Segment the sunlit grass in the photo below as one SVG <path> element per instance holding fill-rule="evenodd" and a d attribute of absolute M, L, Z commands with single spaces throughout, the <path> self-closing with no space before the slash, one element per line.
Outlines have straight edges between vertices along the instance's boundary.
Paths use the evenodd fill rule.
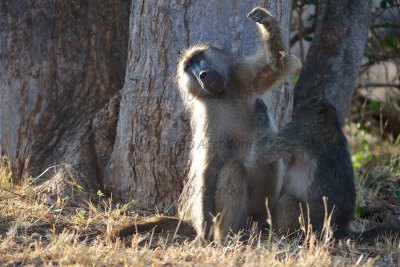
<path fill-rule="evenodd" d="M 136 210 L 132 203 L 122 204 L 114 203 L 104 195 L 99 195 L 100 204 L 87 203 L 81 206 L 68 206 L 65 201 L 58 201 L 50 205 L 45 203 L 45 197 L 36 194 L 31 185 L 12 186 L 12 176 L 7 159 L 3 158 L 0 167 L 0 265 L 49 265 L 134 266 L 183 265 L 203 265 L 230 266 L 234 265 L 255 266 L 332 266 L 341 265 L 354 266 L 358 265 L 369 266 L 376 264 L 398 264 L 399 250 L 399 241 L 393 238 L 384 238 L 372 244 L 355 244 L 352 240 L 346 239 L 337 242 L 332 239 L 332 232 L 327 224 L 321 237 L 317 238 L 310 230 L 310 226 L 303 224 L 300 230 L 302 236 L 280 237 L 276 235 L 260 234 L 256 229 L 250 229 L 250 239 L 242 243 L 240 236 L 235 236 L 222 247 L 211 244 L 206 245 L 184 236 L 162 236 L 152 233 L 144 233 L 131 236 L 122 241 L 113 242 L 110 234 L 114 226 L 138 220 L 144 216 L 161 215 L 164 211 L 150 211 Z M 391 146 L 381 146 L 381 150 L 372 152 L 370 158 L 361 161 L 361 168 L 355 168 L 358 195 L 357 204 L 360 208 L 360 218 L 354 223 L 359 230 L 376 224 L 376 217 L 363 217 L 362 210 L 368 203 L 378 197 L 381 188 L 393 187 L 393 197 L 400 179 L 398 150 L 400 145 Z M 353 155 L 366 152 L 354 149 Z"/>

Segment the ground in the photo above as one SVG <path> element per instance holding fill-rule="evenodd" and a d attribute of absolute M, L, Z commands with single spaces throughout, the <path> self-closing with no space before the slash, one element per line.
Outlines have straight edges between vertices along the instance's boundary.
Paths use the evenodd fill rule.
<path fill-rule="evenodd" d="M 134 205 L 134 201 L 124 205 L 116 203 L 99 192 L 95 201 L 86 205 L 74 205 L 62 199 L 49 203 L 43 195 L 27 181 L 25 185 L 17 186 L 11 183 L 12 176 L 9 171 L 7 159 L 3 158 L 0 171 L 0 265 L 10 266 L 23 265 L 73 265 L 118 266 L 131 265 L 135 266 L 182 265 L 240 265 L 253 266 L 266 265 L 271 266 L 290 265 L 294 266 L 361 265 L 377 265 L 382 266 L 399 264 L 399 240 L 395 237 L 383 238 L 372 243 L 357 243 L 353 240 L 347 239 L 336 242 L 331 239 L 331 232 L 327 231 L 319 240 L 303 228 L 305 238 L 281 238 L 275 235 L 259 234 L 253 230 L 253 235 L 248 242 L 244 243 L 237 238 L 224 247 L 195 243 L 192 237 L 178 236 L 161 236 L 150 233 L 140 234 L 129 237 L 123 241 L 112 242 L 110 234 L 114 226 L 133 221 L 148 216 L 159 215 L 158 211 L 140 209 Z M 350 148 L 356 174 L 357 198 L 354 227 L 362 230 L 384 221 L 399 223 L 400 212 L 400 140 L 387 142 L 375 137 L 351 124 L 347 124 L 345 131 L 351 144 Z"/>

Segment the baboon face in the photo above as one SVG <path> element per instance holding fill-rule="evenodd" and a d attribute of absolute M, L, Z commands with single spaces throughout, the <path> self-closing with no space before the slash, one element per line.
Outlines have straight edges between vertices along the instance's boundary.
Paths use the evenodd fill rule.
<path fill-rule="evenodd" d="M 325 119 L 329 115 L 330 107 L 331 105 L 320 97 L 315 97 L 311 99 L 304 101 L 294 116 L 294 120 L 311 121 Z"/>
<path fill-rule="evenodd" d="M 200 50 L 194 52 L 186 61 L 183 67 L 185 74 L 189 76 L 192 84 L 194 79 L 197 83 L 199 88 L 205 93 L 213 95 L 220 95 L 225 91 L 227 82 L 227 65 L 225 61 L 225 57 L 219 52 L 211 50 Z"/>
<path fill-rule="evenodd" d="M 340 128 L 340 123 L 337 117 L 337 113 L 335 107 L 326 100 L 320 97 L 315 97 L 309 100 L 308 100 L 301 104 L 293 119 L 296 121 L 298 121 L 312 125 L 316 125 L 316 130 L 322 126 L 329 128 L 333 125 Z"/>

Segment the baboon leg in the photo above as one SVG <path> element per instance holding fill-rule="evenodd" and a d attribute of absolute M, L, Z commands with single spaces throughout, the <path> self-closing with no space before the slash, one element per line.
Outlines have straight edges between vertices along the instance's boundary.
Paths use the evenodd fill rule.
<path fill-rule="evenodd" d="M 300 224 L 299 219 L 300 213 L 300 206 L 299 204 L 301 201 L 293 195 L 285 194 L 280 197 L 277 205 L 274 210 L 272 217 L 273 227 L 278 234 L 281 235 L 287 234 L 296 230 L 299 229 Z M 307 216 L 306 213 L 304 213 L 304 216 Z"/>
<path fill-rule="evenodd" d="M 240 229 L 245 227 L 248 215 L 247 185 L 246 172 L 244 165 L 238 160 L 230 159 L 220 171 L 218 177 L 215 195 L 215 210 L 217 214 L 220 213 L 216 220 L 214 227 L 214 237 L 217 242 L 224 242 L 226 237 L 230 231 L 235 233 Z"/>

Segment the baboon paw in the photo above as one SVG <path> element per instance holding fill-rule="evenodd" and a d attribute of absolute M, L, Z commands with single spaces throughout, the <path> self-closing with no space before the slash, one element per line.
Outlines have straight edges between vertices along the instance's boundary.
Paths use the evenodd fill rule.
<path fill-rule="evenodd" d="M 262 8 L 258 7 L 256 7 L 246 16 L 255 22 L 262 24 L 268 24 L 273 18 L 272 14 L 270 13 L 266 10 Z"/>
<path fill-rule="evenodd" d="M 269 128 L 270 124 L 268 112 L 268 109 L 266 105 L 261 98 L 257 98 L 254 105 L 255 114 L 256 112 L 256 117 L 257 127 L 265 128 Z"/>

